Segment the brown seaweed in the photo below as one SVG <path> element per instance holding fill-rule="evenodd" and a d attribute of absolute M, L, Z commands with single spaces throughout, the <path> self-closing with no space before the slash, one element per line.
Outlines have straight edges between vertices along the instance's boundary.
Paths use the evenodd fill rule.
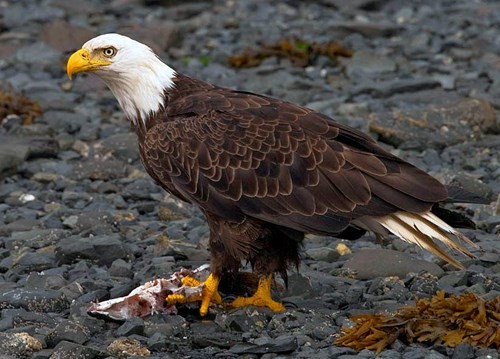
<path fill-rule="evenodd" d="M 335 62 L 338 57 L 351 57 L 353 52 L 337 42 L 318 43 L 314 42 L 310 43 L 297 38 L 285 38 L 273 44 L 264 44 L 258 50 L 247 49 L 242 53 L 231 56 L 228 62 L 232 67 L 241 68 L 245 68 L 258 66 L 264 59 L 274 56 L 281 58 L 287 58 L 296 66 L 304 67 L 312 64 L 318 56 L 326 56 Z"/>
<path fill-rule="evenodd" d="M 447 296 L 444 291 L 440 291 L 430 299 L 417 299 L 415 306 L 404 307 L 393 314 L 367 314 L 357 315 L 351 318 L 357 324 L 350 328 L 344 328 L 342 336 L 335 341 L 337 345 L 350 347 L 356 350 L 369 349 L 379 353 L 394 342 L 398 338 L 409 343 L 413 342 L 443 344 L 450 347 L 454 347 L 460 343 L 467 343 L 475 346 L 500 348 L 500 296 L 488 301 L 482 299 L 472 293 L 467 293 L 459 296 L 455 295 Z"/>

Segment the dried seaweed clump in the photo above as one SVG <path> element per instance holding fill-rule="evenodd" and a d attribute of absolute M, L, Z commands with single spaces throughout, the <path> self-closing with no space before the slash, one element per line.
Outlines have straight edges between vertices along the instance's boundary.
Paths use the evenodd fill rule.
<path fill-rule="evenodd" d="M 440 291 L 430 299 L 418 299 L 415 306 L 404 307 L 392 315 L 388 314 L 363 314 L 350 318 L 357 324 L 350 328 L 343 329 L 344 334 L 335 341 L 337 345 L 350 347 L 356 350 L 369 349 L 379 353 L 394 342 L 398 338 L 409 343 L 415 342 L 427 342 L 455 347 L 458 343 L 468 343 L 475 346 L 500 348 L 500 296 L 490 301 L 485 301 L 471 293 L 455 296 L 446 297 L 444 291 Z"/>
<path fill-rule="evenodd" d="M 287 38 L 281 40 L 274 44 L 263 45 L 257 50 L 246 49 L 243 53 L 231 56 L 228 61 L 230 66 L 238 68 L 245 68 L 258 66 L 263 60 L 269 57 L 274 56 L 282 58 L 288 58 L 294 65 L 304 67 L 310 65 L 319 56 L 326 56 L 335 62 L 338 56 L 347 57 L 351 57 L 353 52 L 336 42 L 318 43 L 309 43 L 303 40 L 295 38 Z"/>
<path fill-rule="evenodd" d="M 15 115 L 19 116 L 22 120 L 22 125 L 28 125 L 32 124 L 34 119 L 42 114 L 42 109 L 38 103 L 21 94 L 10 91 L 0 90 L 0 122 L 9 115 Z"/>

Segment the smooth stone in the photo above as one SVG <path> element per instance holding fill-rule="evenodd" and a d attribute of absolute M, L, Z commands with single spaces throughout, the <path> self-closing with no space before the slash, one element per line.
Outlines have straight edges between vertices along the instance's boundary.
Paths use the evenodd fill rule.
<path fill-rule="evenodd" d="M 323 261 L 325 262 L 332 263 L 339 259 L 340 255 L 335 249 L 328 247 L 321 247 L 319 248 L 314 248 L 306 250 L 306 254 L 311 258 L 318 261 Z"/>
<path fill-rule="evenodd" d="M 121 337 L 122 336 L 127 337 L 133 334 L 142 335 L 144 334 L 144 320 L 141 318 L 134 317 L 134 318 L 127 319 L 116 331 L 116 335 Z"/>
<path fill-rule="evenodd" d="M 22 288 L 18 288 L 0 294 L 0 308 L 22 308 L 33 311 L 40 312 L 61 312 L 69 307 L 69 303 L 64 294 L 57 290 L 52 290 L 36 289 L 30 290 Z"/>
<path fill-rule="evenodd" d="M 409 111 L 396 110 L 391 113 L 378 113 L 370 124 L 370 131 L 376 133 L 381 141 L 403 149 L 409 149 L 422 151 L 430 147 L 439 150 L 452 145 L 467 142 L 480 137 L 480 133 L 497 132 L 499 127 L 496 117 L 496 113 L 490 102 L 484 100 L 471 98 L 448 103 L 441 105 L 432 105 Z"/>
<path fill-rule="evenodd" d="M 56 325 L 54 329 L 48 334 L 46 338 L 47 344 L 52 347 L 56 346 L 59 342 L 63 341 L 67 341 L 79 344 L 83 344 L 90 339 L 90 331 L 84 326 L 78 323 L 71 320 L 65 320 L 60 323 Z"/>
<path fill-rule="evenodd" d="M 379 277 L 398 276 L 403 279 L 409 273 L 413 272 L 418 273 L 424 271 L 428 272 L 438 277 L 442 275 L 443 270 L 436 264 L 422 260 L 416 259 L 405 253 L 397 251 L 385 249 L 363 249 L 356 253 L 345 263 L 343 267 L 356 272 L 356 278 L 364 280 L 369 279 L 373 279 Z"/>
<path fill-rule="evenodd" d="M 345 64 L 348 76 L 378 76 L 382 73 L 393 72 L 397 69 L 397 64 L 392 58 L 373 53 L 374 52 L 358 51 L 354 53 L 353 57 L 346 59 L 342 62 Z"/>
<path fill-rule="evenodd" d="M 80 358 L 91 359 L 105 357 L 104 353 L 101 351 L 92 347 L 82 345 L 63 340 L 58 343 L 55 347 L 53 352 L 50 358 Z"/>
<path fill-rule="evenodd" d="M 110 235 L 96 236 L 88 238 L 83 238 L 76 236 L 61 239 L 55 249 L 56 258 L 60 263 L 69 264 L 82 259 L 87 259 L 95 261 L 102 265 L 110 266 L 115 259 L 126 259 L 131 255 L 130 250 L 120 239 L 119 235 L 114 234 Z"/>
<path fill-rule="evenodd" d="M 23 272 L 40 271 L 54 267 L 56 263 L 55 259 L 55 255 L 52 253 L 25 252 L 25 253 L 18 257 L 13 264 L 12 269 L 17 270 L 22 270 Z"/>
<path fill-rule="evenodd" d="M 473 346 L 469 344 L 465 343 L 459 343 L 454 349 L 452 354 L 451 359 L 471 359 L 475 358 L 475 350 Z"/>
<path fill-rule="evenodd" d="M 66 21 L 57 19 L 46 23 L 41 30 L 40 35 L 41 40 L 56 50 L 63 52 L 74 51 L 80 48 L 78 44 L 82 44 L 91 38 L 95 37 L 98 34 L 93 30 L 86 27 L 74 26 Z"/>
<path fill-rule="evenodd" d="M 455 287 L 459 286 L 466 285 L 469 275 L 466 271 L 456 271 L 442 276 L 437 282 L 437 284 L 438 288 L 442 290 L 446 290 L 450 287 Z"/>

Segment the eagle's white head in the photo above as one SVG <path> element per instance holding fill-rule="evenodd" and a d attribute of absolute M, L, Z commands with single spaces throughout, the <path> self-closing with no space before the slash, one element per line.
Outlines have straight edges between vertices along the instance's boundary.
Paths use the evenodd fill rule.
<path fill-rule="evenodd" d="M 157 111 L 162 107 L 164 100 L 164 92 L 173 86 L 173 79 L 176 74 L 174 70 L 160 60 L 154 52 L 148 46 L 120 34 L 108 33 L 94 38 L 85 43 L 81 49 L 72 54 L 67 63 L 67 73 L 71 80 L 72 74 L 91 71 L 100 77 L 107 85 L 117 99 L 126 116 L 136 124 L 139 120 L 146 121 L 149 115 Z"/>

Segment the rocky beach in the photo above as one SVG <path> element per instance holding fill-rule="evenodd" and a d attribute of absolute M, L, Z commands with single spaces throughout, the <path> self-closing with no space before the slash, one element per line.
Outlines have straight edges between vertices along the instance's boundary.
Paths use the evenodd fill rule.
<path fill-rule="evenodd" d="M 487 301 L 500 297 L 500 1 L 426 0 L 407 2 L 392 0 L 320 0 L 316 1 L 208 0 L 81 0 L 0 0 L 0 359 L 193 358 L 278 358 L 376 358 L 374 350 L 357 351 L 334 343 L 352 323 L 353 314 L 388 313 L 444 291 L 450 295 L 472 293 Z M 355 241 L 309 235 L 305 241 L 299 271 L 290 270 L 288 287 L 278 280 L 274 294 L 289 307 L 283 314 L 252 308 L 232 310 L 214 306 L 205 319 L 199 316 L 196 306 L 179 306 L 177 315 L 162 314 L 118 320 L 88 314 L 89 304 L 123 296 L 140 285 L 157 278 L 166 278 L 181 268 L 196 268 L 209 262 L 208 228 L 200 210 L 165 193 L 145 172 L 140 161 L 136 136 L 112 94 L 96 76 L 84 75 L 68 80 L 65 67 L 68 56 L 90 38 L 110 31 L 124 34 L 149 45 L 164 61 L 179 72 L 222 86 L 269 95 L 310 107 L 373 136 L 387 150 L 426 171 L 444 183 L 458 185 L 486 199 L 485 204 L 457 203 L 446 205 L 477 223 L 477 229 L 462 230 L 479 248 L 470 248 L 476 258 L 458 257 L 466 269 L 460 271 L 423 250 L 393 237 L 382 240 L 369 233 Z M 454 346 L 428 341 L 411 343 L 399 337 L 378 354 L 377 358 L 436 359 L 498 358 L 498 347 L 478 347 L 465 342 Z"/>

